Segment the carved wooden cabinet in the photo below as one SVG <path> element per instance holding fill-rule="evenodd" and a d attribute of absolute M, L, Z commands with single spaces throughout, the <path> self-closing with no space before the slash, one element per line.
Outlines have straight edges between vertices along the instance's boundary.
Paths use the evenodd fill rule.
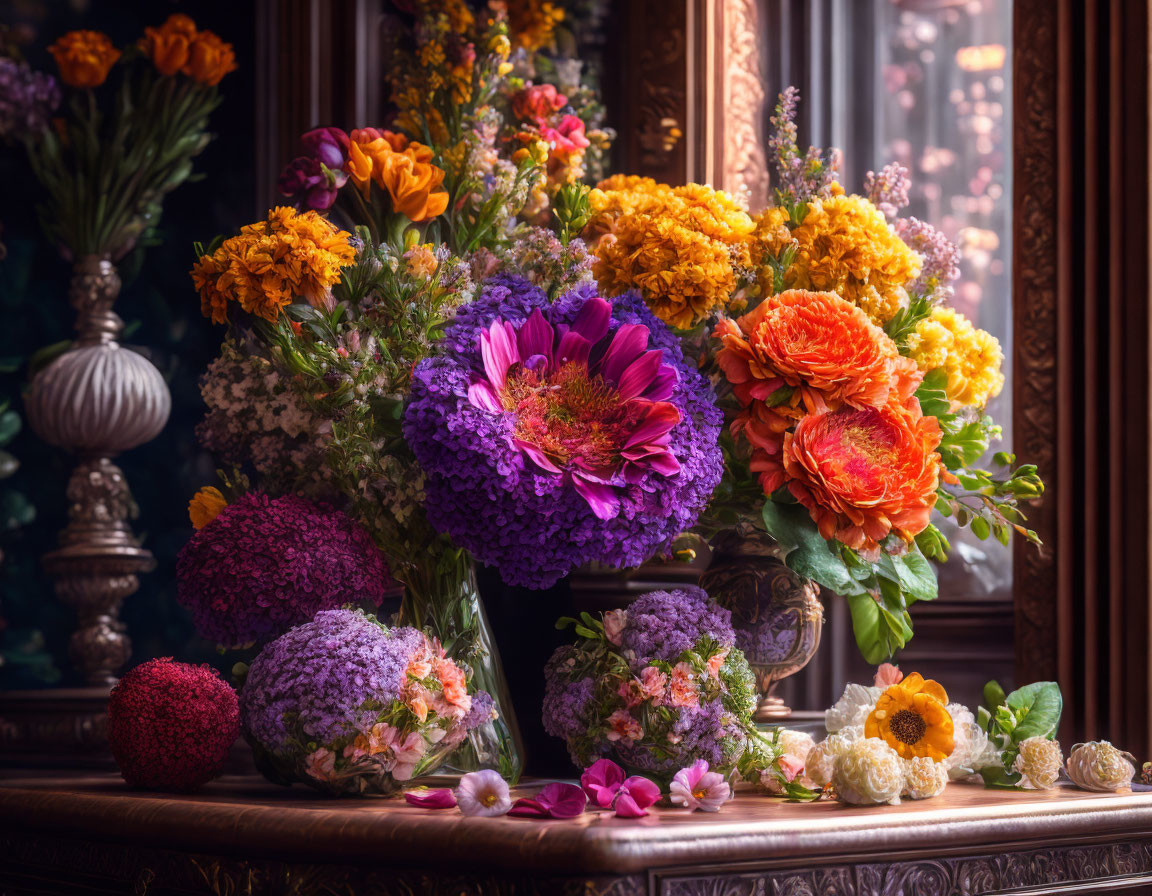
<path fill-rule="evenodd" d="M 715 816 L 673 808 L 655 809 L 646 819 L 627 820 L 592 812 L 568 821 L 464 817 L 455 811 L 418 810 L 399 801 L 322 799 L 302 789 L 276 788 L 255 779 L 227 778 L 195 796 L 177 797 L 133 792 L 112 775 L 0 780 L 0 892 L 7 896 L 75 892 L 94 894 L 215 894 L 219 896 L 316 896 L 366 894 L 609 896 L 967 896 L 1017 893 L 1152 892 L 1152 793 L 1107 795 L 1065 790 L 1038 793 L 987 791 L 975 786 L 952 785 L 941 798 L 894 807 L 850 808 L 833 803 L 793 804 L 764 796 L 740 795 Z"/>

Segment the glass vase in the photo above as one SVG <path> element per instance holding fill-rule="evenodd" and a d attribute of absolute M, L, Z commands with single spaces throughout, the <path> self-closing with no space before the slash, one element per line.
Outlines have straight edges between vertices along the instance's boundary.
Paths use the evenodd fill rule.
<path fill-rule="evenodd" d="M 513 785 L 518 781 L 524 769 L 524 750 L 506 678 L 477 586 L 473 559 L 468 552 L 451 546 L 441 545 L 429 551 L 423 561 L 407 564 L 403 571 L 405 590 L 400 612 L 399 624 L 422 628 L 438 639 L 446 654 L 469 674 L 470 691 L 486 691 L 493 699 L 497 717 L 473 729 L 462 744 L 446 757 L 442 765 L 427 772 L 433 776 L 457 776 L 481 769 L 495 769 Z"/>

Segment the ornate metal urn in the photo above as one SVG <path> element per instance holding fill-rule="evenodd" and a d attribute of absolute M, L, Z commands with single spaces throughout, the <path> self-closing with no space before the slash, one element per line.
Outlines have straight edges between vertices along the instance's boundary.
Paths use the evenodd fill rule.
<path fill-rule="evenodd" d="M 737 646 L 744 652 L 755 675 L 760 701 L 755 715 L 757 722 L 772 723 L 790 717 L 791 709 L 772 691 L 777 683 L 802 669 L 813 657 L 819 645 L 823 621 L 823 612 L 818 586 L 792 572 L 782 561 L 778 544 L 765 533 L 748 526 L 727 532 L 715 539 L 712 563 L 699 582 L 714 600 L 731 612 Z"/>
<path fill-rule="evenodd" d="M 54 581 L 58 597 L 77 612 L 77 628 L 70 639 L 70 656 L 87 684 L 107 688 L 130 655 L 130 642 L 118 617 L 121 602 L 138 588 L 138 574 L 154 567 L 152 554 L 141 547 L 127 522 L 135 509 L 124 475 L 112 458 L 155 437 L 163 429 L 171 409 L 170 394 L 162 375 L 148 359 L 116 342 L 124 323 L 111 308 L 122 286 L 118 273 L 108 257 L 88 256 L 76 263 L 69 298 L 77 313 L 77 338 L 73 346 L 35 376 L 25 402 L 30 427 L 46 442 L 74 453 L 79 460 L 67 486 L 69 523 L 60 535 L 59 547 L 44 557 L 45 568 Z"/>

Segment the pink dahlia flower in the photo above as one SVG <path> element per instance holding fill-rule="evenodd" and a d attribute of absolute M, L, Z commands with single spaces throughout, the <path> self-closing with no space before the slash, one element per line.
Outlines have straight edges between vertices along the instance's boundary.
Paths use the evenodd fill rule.
<path fill-rule="evenodd" d="M 497 318 L 480 336 L 484 371 L 469 387 L 469 399 L 475 407 L 494 413 L 511 412 L 517 416 L 512 442 L 540 469 L 570 482 L 599 519 L 612 519 L 620 510 L 619 488 L 639 482 L 648 469 L 669 477 L 680 473 L 680 464 L 670 449 L 670 431 L 681 419 L 679 410 L 669 400 L 678 376 L 659 349 L 649 349 L 649 328 L 640 324 L 625 324 L 609 335 L 611 304 L 597 296 L 586 302 L 571 327 L 554 328 L 537 308 L 519 327 Z"/>

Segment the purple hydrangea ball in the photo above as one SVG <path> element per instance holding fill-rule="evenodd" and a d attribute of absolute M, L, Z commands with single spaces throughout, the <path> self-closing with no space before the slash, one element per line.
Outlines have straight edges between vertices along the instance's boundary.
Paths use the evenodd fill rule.
<path fill-rule="evenodd" d="M 241 723 L 246 734 L 265 749 L 276 754 L 290 748 L 292 724 L 299 724 L 305 733 L 322 745 L 369 727 L 384 706 L 399 698 L 410 659 L 425 646 L 424 635 L 412 628 L 389 629 L 367 614 L 347 609 L 319 611 L 312 621 L 295 627 L 265 647 L 252 664 L 240 696 Z"/>
<path fill-rule="evenodd" d="M 204 637 L 226 646 L 238 646 L 278 635 L 295 624 L 311 619 L 317 612 L 359 601 L 378 607 L 391 583 L 385 559 L 365 529 L 342 512 L 292 496 L 274 498 L 250 492 L 223 509 L 214 520 L 195 533 L 179 554 L 177 562 L 178 601 L 191 611 L 197 631 Z"/>
<path fill-rule="evenodd" d="M 598 354 L 626 326 L 647 328 L 647 351 L 659 350 L 662 378 L 672 384 L 665 401 L 674 406 L 679 419 L 656 448 L 670 457 L 662 470 L 652 467 L 612 473 L 600 490 L 609 494 L 613 508 L 606 519 L 575 486 L 571 467 L 555 474 L 534 463 L 516 435 L 517 412 L 480 407 L 470 393 L 486 375 L 481 338 L 495 320 L 523 330 L 537 308 L 557 341 L 570 329 L 576 333 L 588 314 L 585 306 L 603 303 L 590 284 L 552 301 L 539 289 L 516 277 L 490 279 L 477 301 L 462 307 L 448 327 L 435 355 L 417 366 L 404 421 L 404 435 L 426 475 L 426 511 L 430 522 L 481 561 L 497 567 L 507 584 L 544 588 L 590 560 L 620 567 L 637 566 L 668 546 L 677 535 L 694 525 L 720 479 L 723 464 L 718 442 L 722 419 L 709 384 L 684 357 L 677 337 L 651 313 L 637 294 L 612 298 L 604 337 L 593 346 L 589 370 L 600 362 Z M 526 359 L 524 368 L 540 360 L 538 356 Z"/>
<path fill-rule="evenodd" d="M 674 661 L 685 650 L 692 647 L 704 635 L 724 646 L 731 646 L 736 642 L 730 612 L 718 606 L 702 588 L 688 586 L 679 590 L 650 592 L 640 597 L 627 608 L 627 623 L 621 635 L 620 647 L 632 660 L 634 668 L 641 668 L 654 660 Z"/>

